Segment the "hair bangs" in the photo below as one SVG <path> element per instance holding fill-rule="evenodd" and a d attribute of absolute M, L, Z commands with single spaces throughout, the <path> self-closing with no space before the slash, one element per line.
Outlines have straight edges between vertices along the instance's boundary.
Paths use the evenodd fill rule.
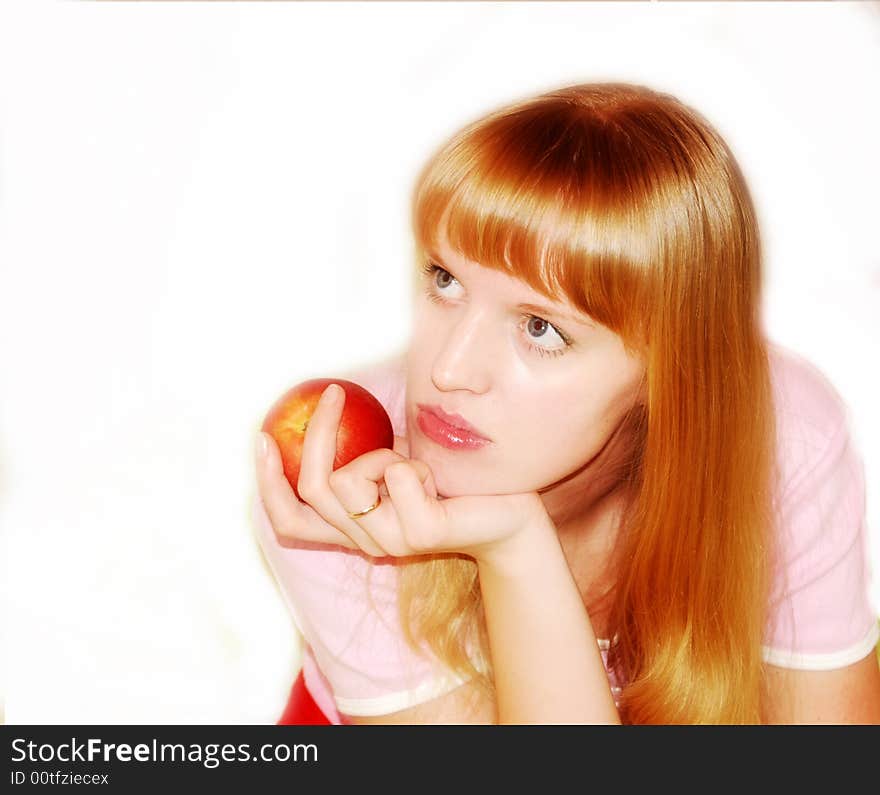
<path fill-rule="evenodd" d="M 640 173 L 609 172 L 608 153 L 597 147 L 569 151 L 545 137 L 530 148 L 518 131 L 508 132 L 508 144 L 487 148 L 485 140 L 470 140 L 466 133 L 433 158 L 418 181 L 413 204 L 413 227 L 417 244 L 425 253 L 436 251 L 441 240 L 469 260 L 519 279 L 553 301 L 568 301 L 579 310 L 621 336 L 627 344 L 639 348 L 646 334 L 655 266 L 658 260 L 657 236 L 650 229 L 656 222 L 650 186 Z M 474 139 L 485 138 L 484 131 L 475 131 Z"/>

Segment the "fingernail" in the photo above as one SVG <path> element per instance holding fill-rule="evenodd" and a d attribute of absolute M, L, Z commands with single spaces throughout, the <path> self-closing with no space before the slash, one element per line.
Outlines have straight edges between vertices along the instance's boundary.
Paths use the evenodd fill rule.
<path fill-rule="evenodd" d="M 264 432 L 259 432 L 258 435 L 256 445 L 256 452 L 260 458 L 266 458 L 268 451 L 268 446 L 266 436 Z"/>

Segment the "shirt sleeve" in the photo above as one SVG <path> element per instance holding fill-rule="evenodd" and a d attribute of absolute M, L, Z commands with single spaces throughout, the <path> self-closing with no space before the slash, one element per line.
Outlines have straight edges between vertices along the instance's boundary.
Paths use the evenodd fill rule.
<path fill-rule="evenodd" d="M 362 716 L 388 714 L 445 694 L 465 681 L 439 662 L 427 648 L 416 651 L 405 640 L 398 616 L 396 561 L 390 558 L 370 560 L 355 551 L 341 547 L 280 539 L 275 535 L 260 499 L 256 497 L 253 504 L 253 519 L 258 541 L 306 647 L 306 661 L 315 663 L 317 671 L 307 670 L 315 690 L 328 688 L 339 713 Z M 320 693 L 312 692 L 320 704 Z"/>
<path fill-rule="evenodd" d="M 789 476 L 779 504 L 779 566 L 773 592 L 771 618 L 763 659 L 777 666 L 807 670 L 829 670 L 855 663 L 870 653 L 878 642 L 878 613 L 870 601 L 870 557 L 866 522 L 864 466 L 850 434 L 842 408 L 838 406 L 834 432 L 819 435 L 814 421 L 809 432 L 783 448 L 783 456 L 787 456 Z"/>

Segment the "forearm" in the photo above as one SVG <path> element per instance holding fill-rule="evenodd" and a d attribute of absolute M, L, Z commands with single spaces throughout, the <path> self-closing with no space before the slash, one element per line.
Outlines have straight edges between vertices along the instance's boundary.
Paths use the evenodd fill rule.
<path fill-rule="evenodd" d="M 480 581 L 494 671 L 499 724 L 583 724 L 620 722 L 591 623 L 549 517 L 546 525 L 526 532 L 502 558 L 478 560 Z"/>

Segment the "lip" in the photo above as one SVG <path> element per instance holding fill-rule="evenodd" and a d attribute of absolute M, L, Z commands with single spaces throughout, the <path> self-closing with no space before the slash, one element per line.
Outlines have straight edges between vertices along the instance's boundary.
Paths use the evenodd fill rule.
<path fill-rule="evenodd" d="M 459 415 L 446 413 L 438 406 L 422 404 L 416 404 L 419 411 L 416 420 L 419 428 L 426 437 L 449 449 L 480 449 L 491 442 Z"/>

